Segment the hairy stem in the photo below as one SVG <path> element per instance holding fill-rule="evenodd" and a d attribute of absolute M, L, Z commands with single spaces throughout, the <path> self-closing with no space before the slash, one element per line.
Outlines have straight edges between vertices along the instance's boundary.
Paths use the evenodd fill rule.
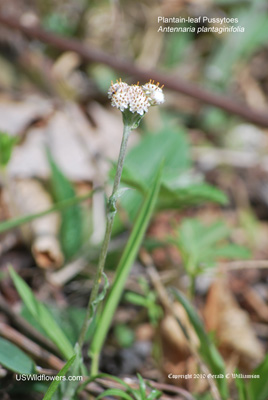
<path fill-rule="evenodd" d="M 129 135 L 132 129 L 132 126 L 125 123 L 124 126 L 123 136 L 120 149 L 115 178 L 112 193 L 108 201 L 107 214 L 106 229 L 104 238 L 101 249 L 97 271 L 94 279 L 93 286 L 89 300 L 85 317 L 78 341 L 79 347 L 82 348 L 88 328 L 94 316 L 95 307 L 95 303 L 98 295 L 99 289 L 103 274 L 106 259 L 111 235 L 112 229 L 113 224 L 116 213 L 116 205 L 117 195 L 120 183 L 123 167 L 125 157 L 127 148 L 127 144 Z"/>

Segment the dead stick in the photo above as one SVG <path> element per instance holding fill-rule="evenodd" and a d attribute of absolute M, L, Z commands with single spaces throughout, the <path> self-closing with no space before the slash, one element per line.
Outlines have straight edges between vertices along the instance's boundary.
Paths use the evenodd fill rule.
<path fill-rule="evenodd" d="M 0 23 L 10 28 L 20 31 L 30 38 L 39 40 L 55 47 L 63 51 L 73 51 L 80 55 L 83 60 L 91 62 L 103 63 L 117 70 L 132 76 L 137 79 L 147 81 L 150 79 L 160 82 L 167 88 L 186 95 L 210 105 L 214 106 L 241 117 L 255 124 L 266 127 L 268 126 L 268 118 L 267 113 L 261 113 L 250 108 L 245 104 L 236 103 L 231 98 L 213 93 L 187 82 L 180 80 L 176 77 L 172 77 L 169 73 L 163 73 L 153 70 L 148 70 L 137 67 L 132 62 L 119 59 L 105 52 L 86 46 L 77 40 L 63 37 L 47 32 L 41 28 L 36 26 L 25 26 L 17 19 L 0 13 Z"/>
<path fill-rule="evenodd" d="M 49 367 L 56 370 L 60 370 L 64 365 L 66 363 L 60 359 L 42 348 L 34 342 L 6 324 L 1 322 L 0 323 L 0 336 L 6 339 L 15 344 L 20 348 L 30 355 L 35 359 Z"/>

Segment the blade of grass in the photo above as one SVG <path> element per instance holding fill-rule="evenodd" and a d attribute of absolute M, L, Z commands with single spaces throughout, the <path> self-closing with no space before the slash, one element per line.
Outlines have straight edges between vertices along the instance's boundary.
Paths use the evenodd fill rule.
<path fill-rule="evenodd" d="M 61 382 L 61 377 L 65 376 L 70 367 L 73 363 L 76 357 L 76 355 L 74 355 L 74 356 L 70 358 L 64 366 L 59 372 L 56 377 L 56 378 L 58 377 L 60 379 L 56 379 L 52 382 L 44 396 L 43 400 L 51 400 L 53 395 L 56 391 L 58 387 Z"/>
<path fill-rule="evenodd" d="M 74 352 L 73 347 L 48 310 L 42 303 L 38 301 L 29 287 L 19 275 L 15 271 L 11 266 L 9 269 L 10 275 L 17 290 L 25 305 L 29 311 L 36 320 L 41 326 L 44 330 L 49 338 L 53 341 L 58 348 L 65 359 L 69 359 L 73 356 Z"/>
<path fill-rule="evenodd" d="M 96 400 L 101 399 L 105 397 L 107 398 L 110 396 L 115 396 L 120 398 L 121 399 L 129 400 L 133 400 L 133 397 L 132 397 L 123 391 L 124 390 L 118 389 L 108 389 L 106 390 L 96 398 Z"/>
<path fill-rule="evenodd" d="M 31 222 L 31 221 L 44 216 L 51 213 L 63 210 L 63 209 L 71 207 L 74 205 L 84 201 L 88 199 L 99 189 L 96 189 L 91 191 L 85 195 L 65 200 L 57 203 L 52 207 L 42 212 L 28 215 L 16 218 L 0 223 L 0 233 L 7 231 L 26 223 Z"/>
<path fill-rule="evenodd" d="M 90 352 L 92 359 L 92 365 L 91 374 L 96 376 L 98 368 L 98 363 L 99 355 L 109 329 L 113 316 L 118 305 L 122 294 L 127 277 L 138 252 L 155 206 L 159 191 L 162 167 L 162 165 L 158 172 L 155 180 L 146 198 L 138 216 L 125 249 L 122 256 L 116 272 L 114 281 L 105 303 L 103 311 L 97 324 L 97 328 L 91 345 Z"/>
<path fill-rule="evenodd" d="M 250 398 L 253 398 L 257 400 L 266 400 L 268 397 L 268 378 L 267 380 L 268 372 L 268 353 L 266 356 L 259 366 L 253 371 L 253 375 L 259 375 L 259 379 L 251 378 L 251 379 L 248 386 L 249 390 L 249 394 Z"/>
<path fill-rule="evenodd" d="M 235 378 L 235 382 L 238 392 L 239 396 L 239 400 L 248 400 L 247 391 L 246 383 L 245 383 L 244 379 L 240 378 L 241 377 L 237 377 Z M 239 370 L 237 369 L 236 368 L 235 373 L 239 375 Z"/>

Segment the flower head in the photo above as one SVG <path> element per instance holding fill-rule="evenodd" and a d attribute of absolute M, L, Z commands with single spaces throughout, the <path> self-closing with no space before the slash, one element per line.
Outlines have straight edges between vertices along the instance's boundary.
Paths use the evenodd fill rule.
<path fill-rule="evenodd" d="M 112 83 L 109 89 L 108 94 L 108 98 L 111 98 L 111 105 L 118 108 L 123 112 L 124 110 L 128 108 L 129 103 L 129 99 L 128 92 L 129 87 L 124 81 L 123 83 L 120 79 L 119 83 L 118 80 L 114 85 L 112 81 Z"/>
<path fill-rule="evenodd" d="M 143 89 L 145 93 L 148 98 L 150 105 L 153 105 L 151 106 L 162 104 L 165 100 L 164 93 L 163 95 L 162 87 L 159 87 L 159 81 L 155 86 L 154 81 L 149 80 L 151 81 L 142 86 Z"/>
<path fill-rule="evenodd" d="M 128 91 L 129 97 L 129 109 L 132 113 L 136 112 L 142 116 L 143 115 L 147 112 L 150 105 L 148 98 L 145 94 L 141 87 L 137 85 L 133 85 L 131 86 L 130 86 Z"/>
<path fill-rule="evenodd" d="M 150 106 L 162 104 L 164 101 L 164 95 L 161 87 L 159 87 L 159 83 L 155 84 L 152 80 L 144 85 L 139 87 L 139 83 L 130 86 L 126 83 L 121 81 L 121 79 L 115 83 L 111 82 L 111 85 L 108 91 L 108 96 L 111 100 L 111 105 L 118 108 L 123 113 L 127 110 L 137 116 L 139 116 L 139 122 L 146 112 L 147 113 Z"/>

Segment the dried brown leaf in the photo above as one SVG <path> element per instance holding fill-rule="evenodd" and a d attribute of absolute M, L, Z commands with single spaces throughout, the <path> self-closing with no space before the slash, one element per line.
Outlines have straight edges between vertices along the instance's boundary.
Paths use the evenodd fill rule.
<path fill-rule="evenodd" d="M 25 238 L 31 245 L 33 255 L 38 265 L 43 268 L 56 268 L 61 266 L 63 262 L 63 256 L 57 236 L 59 227 L 59 218 L 58 214 L 54 213 L 34 220 L 26 226 L 24 225 L 22 229 Z M 14 180 L 11 185 L 8 194 L 9 200 L 8 205 L 12 216 L 16 217 L 44 211 L 52 207 L 53 203 L 51 198 L 40 182 L 34 179 L 26 179 L 22 180 Z"/>
<path fill-rule="evenodd" d="M 207 327 L 209 331 L 214 331 L 220 347 L 227 356 L 234 353 L 238 355 L 240 364 L 249 368 L 260 362 L 263 356 L 263 349 L 251 325 L 248 314 L 240 307 L 232 293 L 228 287 L 227 283 L 221 280 L 218 280 L 212 284 L 207 299 L 204 311 Z"/>

